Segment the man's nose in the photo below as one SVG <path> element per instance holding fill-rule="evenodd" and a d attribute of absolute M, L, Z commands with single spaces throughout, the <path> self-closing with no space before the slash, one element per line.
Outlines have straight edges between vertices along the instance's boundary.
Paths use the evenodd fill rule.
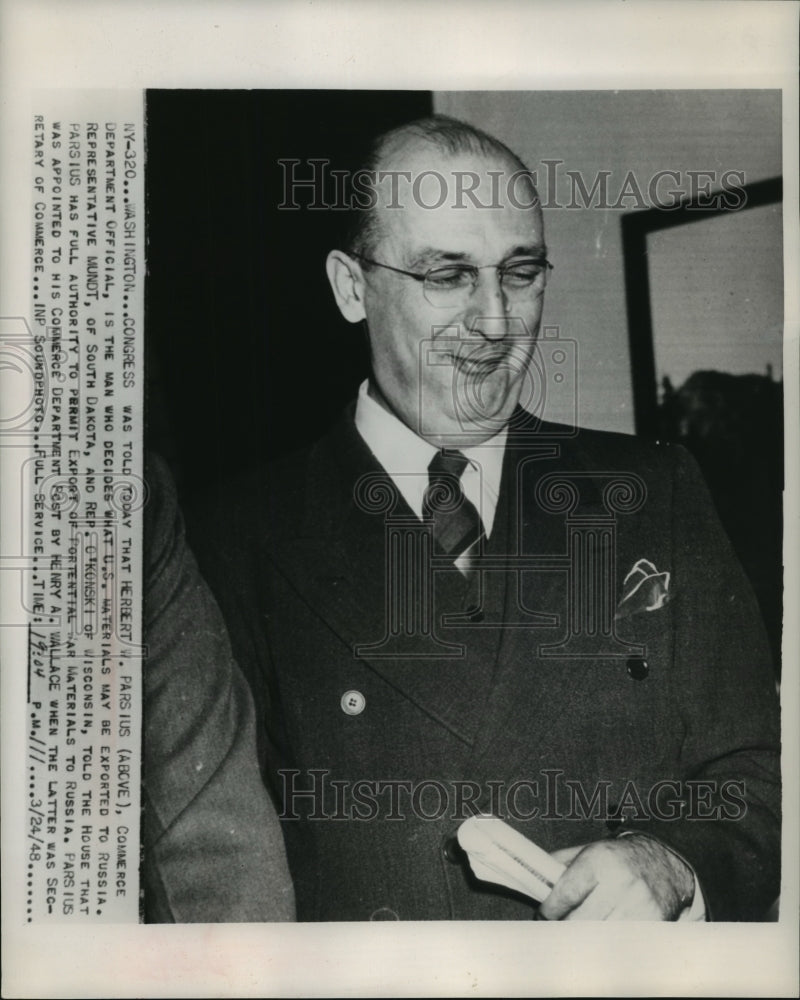
<path fill-rule="evenodd" d="M 471 299 L 471 320 L 469 324 L 470 333 L 475 336 L 480 335 L 489 340 L 501 340 L 508 336 L 509 332 L 508 300 L 501 283 L 499 271 L 495 268 L 488 268 L 478 271 L 479 277 Z"/>

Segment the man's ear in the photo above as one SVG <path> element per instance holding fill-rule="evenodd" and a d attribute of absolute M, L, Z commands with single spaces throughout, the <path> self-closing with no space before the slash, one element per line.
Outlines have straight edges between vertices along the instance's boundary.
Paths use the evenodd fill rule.
<path fill-rule="evenodd" d="M 326 271 L 337 305 L 345 319 L 352 323 L 363 321 L 366 317 L 364 305 L 364 285 L 363 276 L 357 263 L 342 251 L 334 250 L 328 254 L 326 261 Z"/>

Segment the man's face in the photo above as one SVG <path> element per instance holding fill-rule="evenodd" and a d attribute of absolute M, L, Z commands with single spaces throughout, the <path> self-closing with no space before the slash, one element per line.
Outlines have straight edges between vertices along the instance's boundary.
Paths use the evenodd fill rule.
<path fill-rule="evenodd" d="M 527 371 L 540 323 L 543 301 L 541 291 L 510 296 L 501 285 L 495 265 L 532 257 L 543 257 L 545 252 L 540 208 L 527 208 L 534 196 L 529 182 L 519 179 L 508 198 L 507 182 L 518 168 L 506 162 L 477 155 L 446 156 L 427 146 L 395 155 L 383 169 L 411 171 L 412 180 L 425 171 L 435 171 L 444 181 L 430 175 L 415 189 L 405 180 L 398 182 L 397 208 L 387 208 L 388 188 L 382 185 L 378 212 L 379 236 L 370 256 L 384 264 L 422 274 L 435 267 L 456 263 L 480 266 L 478 284 L 463 302 L 435 305 L 426 298 L 423 283 L 384 268 L 366 267 L 364 300 L 377 398 L 417 433 L 436 445 L 479 443 L 494 435 L 505 425 L 528 385 Z M 458 170 L 479 175 L 474 201 L 462 192 L 472 181 L 456 180 Z M 441 203 L 445 183 L 447 195 L 440 208 L 425 207 Z M 487 171 L 503 172 L 493 179 Z"/>

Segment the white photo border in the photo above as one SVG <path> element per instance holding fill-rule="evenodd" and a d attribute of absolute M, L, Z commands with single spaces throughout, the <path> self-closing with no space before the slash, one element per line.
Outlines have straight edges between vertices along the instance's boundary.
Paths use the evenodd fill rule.
<path fill-rule="evenodd" d="M 0 316 L 25 315 L 29 308 L 28 204 L 13 193 L 28 189 L 30 120 L 34 91 L 43 88 L 299 88 L 524 89 L 777 88 L 783 91 L 785 270 L 784 381 L 787 407 L 785 577 L 786 608 L 797 607 L 798 394 L 798 180 L 797 3 L 543 2 L 369 4 L 360 0 L 333 2 L 134 2 L 127 4 L 9 0 L 0 7 L 3 114 L 0 171 L 3 214 Z M 684 995 L 796 995 L 798 922 L 798 623 L 790 614 L 784 632 L 784 866 L 781 920 L 772 925 L 645 926 L 543 925 L 503 924 L 252 925 L 25 927 L 11 892 L 3 909 L 3 994 L 8 997 L 95 996 Z M 14 871 L 13 816 L 21 795 L 13 754 L 22 734 L 12 711 L 20 691 L 21 629 L 3 634 L 3 865 L 7 889 Z"/>

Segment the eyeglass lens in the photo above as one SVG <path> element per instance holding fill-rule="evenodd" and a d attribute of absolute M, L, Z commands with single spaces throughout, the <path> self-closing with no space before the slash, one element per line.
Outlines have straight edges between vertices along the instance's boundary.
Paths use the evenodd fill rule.
<path fill-rule="evenodd" d="M 473 292 L 479 279 L 479 268 L 460 265 L 435 268 L 428 272 L 423 285 L 424 293 L 429 302 L 434 305 L 452 305 L 468 299 Z M 498 277 L 504 293 L 509 299 L 520 301 L 540 293 L 546 284 L 547 264 L 536 261 L 522 261 L 498 268 Z"/>

